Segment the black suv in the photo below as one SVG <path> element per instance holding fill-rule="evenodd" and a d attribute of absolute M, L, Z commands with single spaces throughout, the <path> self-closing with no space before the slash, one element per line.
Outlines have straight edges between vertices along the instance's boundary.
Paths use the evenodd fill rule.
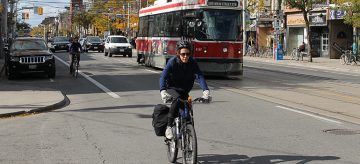
<path fill-rule="evenodd" d="M 19 37 L 14 40 L 10 47 L 9 52 L 5 57 L 5 73 L 9 79 L 13 79 L 17 75 L 21 73 L 43 72 L 47 74 L 49 78 L 54 78 L 56 70 L 55 67 L 55 59 L 53 54 L 49 50 L 44 40 L 40 38 L 23 37 Z"/>
<path fill-rule="evenodd" d="M 84 43 L 82 48 L 83 48 L 84 51 L 88 52 L 89 50 L 101 52 L 104 52 L 104 45 L 100 38 L 97 36 L 87 36 L 85 39 Z"/>
<path fill-rule="evenodd" d="M 50 48 L 52 52 L 56 52 L 58 50 L 66 50 L 68 53 L 69 49 L 69 47 L 70 41 L 69 43 L 69 38 L 64 36 L 57 36 L 59 37 L 54 37 L 52 41 L 51 46 Z"/>

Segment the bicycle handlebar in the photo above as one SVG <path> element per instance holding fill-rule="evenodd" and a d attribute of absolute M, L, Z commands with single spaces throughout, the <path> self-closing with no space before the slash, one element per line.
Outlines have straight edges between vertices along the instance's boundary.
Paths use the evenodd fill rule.
<path fill-rule="evenodd" d="M 188 101 L 189 100 L 185 100 L 178 98 L 171 97 L 171 98 L 166 100 L 165 103 L 172 103 L 174 101 L 179 101 L 183 103 L 187 103 Z M 193 102 L 208 103 L 210 103 L 210 101 L 211 100 L 200 97 L 198 97 L 193 100 L 191 101 Z"/>

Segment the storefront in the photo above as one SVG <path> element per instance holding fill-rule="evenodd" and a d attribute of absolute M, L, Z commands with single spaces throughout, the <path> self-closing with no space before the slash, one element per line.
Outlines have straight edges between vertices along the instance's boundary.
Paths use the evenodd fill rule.
<path fill-rule="evenodd" d="M 261 12 L 257 17 L 257 19 L 256 42 L 259 49 L 269 48 L 272 47 L 273 39 L 273 25 L 272 27 L 273 19 L 273 14 L 270 12 Z"/>
<path fill-rule="evenodd" d="M 321 12 L 311 13 L 311 15 L 309 15 L 309 23 L 311 35 L 312 50 L 311 52 L 314 58 L 315 57 L 328 57 L 329 53 L 329 30 L 327 25 L 326 12 L 327 11 L 323 11 Z"/>
<path fill-rule="evenodd" d="M 341 49 L 345 50 L 347 49 L 351 49 L 351 46 L 353 42 L 354 37 L 353 33 L 353 29 L 351 25 L 348 25 L 344 23 L 344 21 L 343 17 L 345 14 L 345 12 L 340 10 L 330 10 L 329 13 L 329 37 L 330 43 L 331 49 L 330 47 L 329 55 L 331 59 L 336 59 L 340 58 L 341 54 Z M 355 41 L 357 40 L 356 38 Z"/>
<path fill-rule="evenodd" d="M 291 53 L 294 48 L 296 48 L 304 42 L 307 43 L 306 37 L 304 36 L 308 36 L 306 34 L 305 22 L 303 16 L 303 14 L 289 14 L 288 16 L 287 14 L 286 24 L 287 22 L 286 37 L 287 43 L 286 47 L 285 47 L 289 55 L 289 51 Z"/>

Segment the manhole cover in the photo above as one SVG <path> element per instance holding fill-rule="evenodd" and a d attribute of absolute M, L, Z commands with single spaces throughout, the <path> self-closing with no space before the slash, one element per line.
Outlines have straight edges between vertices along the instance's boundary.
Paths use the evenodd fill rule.
<path fill-rule="evenodd" d="M 328 130 L 324 130 L 324 132 L 337 135 L 353 135 L 360 134 L 360 131 L 358 130 L 342 129 L 330 129 Z"/>

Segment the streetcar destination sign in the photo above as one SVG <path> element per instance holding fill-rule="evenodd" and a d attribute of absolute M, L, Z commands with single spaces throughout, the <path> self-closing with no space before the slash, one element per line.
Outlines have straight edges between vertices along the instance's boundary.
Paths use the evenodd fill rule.
<path fill-rule="evenodd" d="M 207 4 L 209 5 L 207 6 L 221 6 L 234 7 L 238 7 L 238 2 L 236 1 L 221 1 L 217 0 L 215 1 L 211 1 L 209 0 Z"/>

